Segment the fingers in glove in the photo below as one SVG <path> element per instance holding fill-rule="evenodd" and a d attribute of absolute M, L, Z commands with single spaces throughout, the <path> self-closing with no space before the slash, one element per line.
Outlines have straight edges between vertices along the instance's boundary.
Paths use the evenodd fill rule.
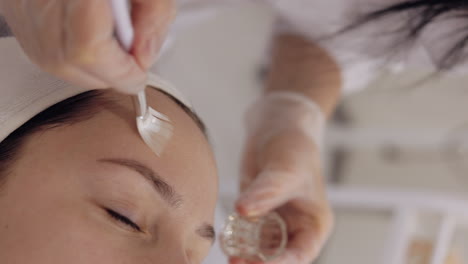
<path fill-rule="evenodd" d="M 258 176 L 241 196 L 236 203 L 236 207 L 239 213 L 244 216 L 253 217 L 264 215 L 273 210 L 279 207 L 296 196 L 295 189 L 298 189 L 298 182 L 297 177 L 292 176 L 291 173 L 286 172 L 266 171 L 259 174 Z"/>
<path fill-rule="evenodd" d="M 138 0 L 132 0 L 132 15 L 135 32 L 135 42 L 132 52 L 140 66 L 144 69 L 148 69 L 155 61 L 164 42 L 167 30 L 170 24 L 175 17 L 176 11 L 173 0 L 160 0 L 156 1 Z"/>
<path fill-rule="evenodd" d="M 146 81 L 146 71 L 142 69 L 131 54 L 124 50 L 114 36 L 114 26 L 112 13 L 108 1 L 82 0 L 73 0 L 66 6 L 65 15 L 66 16 L 64 37 L 65 53 L 64 58 L 67 64 L 71 64 L 82 71 L 105 83 L 107 87 L 97 87 L 100 88 L 115 88 L 121 92 L 130 93 L 136 93 L 143 88 Z"/>
<path fill-rule="evenodd" d="M 311 221 L 302 221 L 296 224 L 302 225 L 290 235 L 290 239 L 285 253 L 277 259 L 266 264 L 287 264 L 291 263 L 304 264 L 308 264 L 315 260 L 318 257 L 330 234 L 334 223 L 333 216 L 330 210 L 327 208 L 322 210 L 317 210 L 314 215 L 310 217 Z"/>

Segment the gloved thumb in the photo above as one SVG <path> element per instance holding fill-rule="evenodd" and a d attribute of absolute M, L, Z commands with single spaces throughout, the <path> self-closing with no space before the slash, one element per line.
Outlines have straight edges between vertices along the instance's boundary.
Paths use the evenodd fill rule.
<path fill-rule="evenodd" d="M 257 217 L 265 215 L 270 212 L 283 205 L 297 195 L 295 192 L 298 186 L 298 177 L 290 172 L 276 171 L 262 171 L 250 185 L 241 195 L 236 204 L 236 209 L 241 216 L 250 217 Z"/>

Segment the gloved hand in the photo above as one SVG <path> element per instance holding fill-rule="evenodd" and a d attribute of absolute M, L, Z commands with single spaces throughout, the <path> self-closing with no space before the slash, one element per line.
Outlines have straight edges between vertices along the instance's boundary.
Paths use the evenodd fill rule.
<path fill-rule="evenodd" d="M 287 223 L 289 239 L 286 252 L 276 260 L 268 263 L 283 264 L 309 264 L 317 257 L 328 237 L 333 225 L 333 216 L 326 197 L 324 184 L 321 172 L 319 154 L 320 143 L 325 124 L 325 119 L 319 107 L 309 99 L 297 93 L 289 92 L 272 92 L 256 102 L 248 112 L 247 119 L 248 137 L 243 160 L 243 173 L 241 179 L 241 195 L 236 204 L 236 208 L 241 215 L 252 217 L 256 217 L 264 215 L 271 211 L 277 211 Z M 230 263 L 261 263 L 231 258 Z"/>
<path fill-rule="evenodd" d="M 161 47 L 168 27 L 175 15 L 173 0 L 132 0 L 132 15 L 135 32 L 135 41 L 130 55 L 125 51 L 114 37 L 114 31 L 113 18 L 109 2 L 105 0 L 0 0 L 0 9 L 15 36 L 30 59 L 47 71 L 63 79 L 81 87 L 95 89 L 112 87 L 126 93 L 136 93 L 135 88 L 142 87 L 146 80 L 146 72 L 156 58 Z"/>

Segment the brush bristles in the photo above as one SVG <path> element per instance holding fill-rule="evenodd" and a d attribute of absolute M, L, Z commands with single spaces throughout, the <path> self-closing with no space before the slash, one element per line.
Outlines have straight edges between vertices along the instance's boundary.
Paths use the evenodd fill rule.
<path fill-rule="evenodd" d="M 172 136 L 173 132 L 173 126 L 170 122 L 169 118 L 162 114 L 150 108 L 147 112 L 145 116 L 137 118 L 137 124 L 139 132 L 145 143 L 159 156 L 161 155 L 165 147 Z"/>

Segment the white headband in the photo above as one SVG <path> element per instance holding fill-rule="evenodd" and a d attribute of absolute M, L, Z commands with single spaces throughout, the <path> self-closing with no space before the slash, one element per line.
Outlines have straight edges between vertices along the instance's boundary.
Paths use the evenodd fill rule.
<path fill-rule="evenodd" d="M 66 99 L 86 91 L 56 78 L 42 71 L 28 59 L 17 42 L 14 38 L 0 38 L 0 142 L 2 141 L 18 128 L 36 115 L 49 107 Z M 171 95 L 187 106 L 191 108 L 191 104 L 185 99 L 179 91 L 169 83 L 154 74 L 150 74 L 148 80 L 148 85 L 163 91 Z"/>

